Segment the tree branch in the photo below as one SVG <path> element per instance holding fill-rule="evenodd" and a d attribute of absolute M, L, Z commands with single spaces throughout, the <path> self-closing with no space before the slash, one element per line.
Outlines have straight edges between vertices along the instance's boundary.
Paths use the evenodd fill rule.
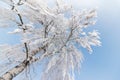
<path fill-rule="evenodd" d="M 11 69 L 4 74 L 0 77 L 0 80 L 11 80 L 19 74 L 24 70 L 25 70 L 28 65 L 32 64 L 32 63 L 37 61 L 41 59 L 40 58 L 38 59 L 34 59 L 33 56 L 35 56 L 39 51 L 43 50 L 45 46 L 41 46 L 43 47 L 39 47 L 31 52 L 31 56 L 28 56 L 28 57 L 27 61 L 26 59 L 20 64 Z M 43 55 L 42 57 L 44 57 Z"/>

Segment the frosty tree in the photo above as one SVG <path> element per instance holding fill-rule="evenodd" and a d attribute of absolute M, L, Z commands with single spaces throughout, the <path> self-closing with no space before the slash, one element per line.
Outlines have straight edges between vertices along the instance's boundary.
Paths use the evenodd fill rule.
<path fill-rule="evenodd" d="M 1 45 L 0 47 L 2 55 L 0 55 L 0 56 L 3 60 L 4 61 L 0 63 L 0 80 L 12 80 L 21 73 L 26 71 L 29 67 L 35 63 L 37 63 L 43 61 L 45 62 L 44 67 L 44 69 L 41 75 L 41 80 L 74 80 L 74 72 L 76 71 L 80 71 L 80 64 L 83 58 L 83 56 L 80 50 L 81 47 L 86 48 L 91 54 L 92 50 L 91 46 L 100 46 L 99 35 L 99 33 L 95 30 L 88 32 L 85 31 L 85 28 L 87 28 L 91 25 L 95 24 L 96 10 L 84 10 L 78 11 L 76 10 L 70 5 L 61 0 L 56 0 L 55 3 L 54 7 L 50 7 L 44 0 L 2 0 L 7 6 L 0 7 L 0 24 L 1 22 L 0 26 L 4 27 L 6 26 L 11 27 L 10 24 L 14 24 L 16 26 L 14 30 L 11 32 L 12 31 L 7 32 L 13 35 L 17 34 L 21 36 L 20 38 L 21 38 L 20 44 L 12 45 L 7 44 L 5 45 Z M 35 68 L 39 68 L 36 65 Z M 12 65 L 9 64 L 14 64 Z"/>

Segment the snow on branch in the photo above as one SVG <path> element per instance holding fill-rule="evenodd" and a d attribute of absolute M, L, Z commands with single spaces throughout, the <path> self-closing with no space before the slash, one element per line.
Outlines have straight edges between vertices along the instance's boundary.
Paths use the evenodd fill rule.
<path fill-rule="evenodd" d="M 9 58 L 10 61 L 20 61 L 17 66 L 15 65 L 12 69 L 8 69 L 5 74 L 3 74 L 1 78 L 3 78 L 7 80 L 11 80 L 16 76 L 25 70 L 29 66 L 33 64 L 31 63 L 37 62 L 41 62 L 39 61 L 45 60 L 46 63 L 41 77 L 42 80 L 74 80 L 75 75 L 74 74 L 77 69 L 78 73 L 80 71 L 81 63 L 83 59 L 83 55 L 81 50 L 80 52 L 80 47 L 86 48 L 90 53 L 94 50 L 92 50 L 92 46 L 100 46 L 101 44 L 100 40 L 99 33 L 97 30 L 89 31 L 84 30 L 95 24 L 96 20 L 94 19 L 98 16 L 95 9 L 89 10 L 83 10 L 79 11 L 74 9 L 72 5 L 69 5 L 62 0 L 56 0 L 55 5 L 52 9 L 50 6 L 45 2 L 47 1 L 39 0 L 5 0 L 4 2 L 9 5 L 10 8 L 8 8 L 0 7 L 1 12 L 0 15 L 0 22 L 5 21 L 5 23 L 1 23 L 0 26 L 2 26 L 5 24 L 11 24 L 11 22 L 15 23 L 16 29 L 15 27 L 12 31 L 8 31 L 8 33 L 12 33 L 12 35 L 17 34 L 19 33 L 21 40 L 19 45 L 10 45 L 0 46 L 3 50 L 2 51 L 3 54 L 0 53 L 0 58 L 5 58 L 5 59 Z M 3 64 L 5 63 L 0 63 L 0 67 Z M 6 53 L 8 57 L 5 56 Z M 36 68 L 38 68 L 37 65 Z M 2 70 L 1 68 L 0 71 Z"/>

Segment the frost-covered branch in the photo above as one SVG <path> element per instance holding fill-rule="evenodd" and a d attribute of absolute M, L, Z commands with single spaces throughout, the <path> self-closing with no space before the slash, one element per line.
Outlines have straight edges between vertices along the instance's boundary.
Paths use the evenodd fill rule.
<path fill-rule="evenodd" d="M 50 7 L 47 3 L 46 1 L 40 0 L 2 0 L 9 6 L 7 7 L 0 7 L 1 12 L 3 13 L 0 13 L 0 20 L 2 24 L 0 24 L 2 26 L 7 23 L 10 24 L 15 22 L 16 28 L 12 31 L 7 32 L 13 35 L 18 33 L 21 37 L 20 43 L 21 42 L 19 45 L 8 46 L 4 46 L 7 48 L 2 50 L 3 53 L 7 55 L 7 58 L 5 55 L 4 58 L 11 60 L 9 61 L 21 62 L 13 65 L 15 66 L 13 67 L 8 69 L 7 71 L 3 72 L 0 80 L 11 80 L 16 76 L 25 70 L 27 66 L 31 66 L 33 63 L 42 61 L 43 60 L 46 62 L 45 67 L 42 73 L 41 79 L 44 80 L 74 80 L 74 73 L 77 69 L 78 73 L 79 71 L 83 57 L 82 52 L 78 49 L 82 47 L 85 48 L 90 52 L 92 52 L 92 46 L 99 46 L 101 45 L 99 34 L 100 33 L 96 30 L 90 31 L 86 31 L 86 28 L 95 24 L 96 13 L 96 9 L 90 10 L 84 10 L 78 11 L 73 8 L 73 6 L 69 5 L 62 0 L 56 0 L 54 7 Z M 0 64 L 0 65 L 4 64 L 7 65 L 4 63 Z M 3 55 L 0 54 L 2 57 Z M 9 26 L 11 25 L 6 25 Z"/>

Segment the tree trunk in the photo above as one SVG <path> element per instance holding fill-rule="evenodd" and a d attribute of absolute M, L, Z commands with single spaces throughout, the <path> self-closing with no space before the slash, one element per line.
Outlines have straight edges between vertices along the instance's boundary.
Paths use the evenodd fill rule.
<path fill-rule="evenodd" d="M 28 66 L 34 62 L 38 61 L 39 60 L 41 59 L 35 59 L 34 61 L 32 56 L 36 55 L 38 52 L 44 49 L 46 45 L 44 46 L 36 48 L 38 49 L 33 50 L 31 56 L 28 57 L 28 59 L 26 59 L 20 64 L 11 69 L 4 74 L 0 77 L 0 80 L 11 80 L 19 74 Z"/>
<path fill-rule="evenodd" d="M 11 80 L 19 74 L 26 68 L 29 61 L 25 60 L 22 62 L 22 63 L 16 66 L 10 70 L 8 71 L 0 77 L 0 80 Z"/>

